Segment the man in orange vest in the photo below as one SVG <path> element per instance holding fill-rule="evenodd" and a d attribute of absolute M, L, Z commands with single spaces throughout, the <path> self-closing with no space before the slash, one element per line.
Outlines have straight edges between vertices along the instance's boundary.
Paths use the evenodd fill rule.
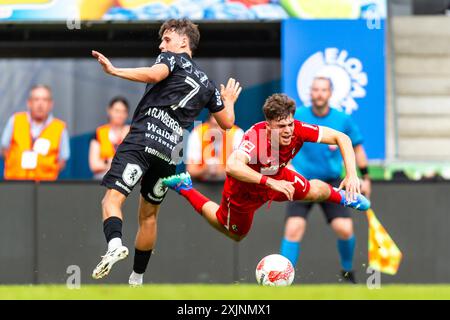
<path fill-rule="evenodd" d="M 102 179 L 106 172 L 110 169 L 112 160 L 118 147 L 129 132 L 130 126 L 126 124 L 129 113 L 129 106 L 127 100 L 123 97 L 114 97 L 111 101 L 107 109 L 109 123 L 108 123 L 97 128 L 94 137 L 91 141 L 89 151 L 89 166 L 94 175 L 94 179 Z"/>
<path fill-rule="evenodd" d="M 233 150 L 237 149 L 245 132 L 235 124 L 231 129 L 225 131 L 221 129 L 214 117 L 211 114 L 206 122 L 195 127 L 189 136 L 187 147 L 187 156 L 186 169 L 193 178 L 204 181 L 224 181 L 226 177 L 226 160 Z"/>
<path fill-rule="evenodd" d="M 70 156 L 69 136 L 66 129 L 66 124 L 62 121 L 53 117 L 51 113 L 53 106 L 52 93 L 50 87 L 43 85 L 37 85 L 31 88 L 27 103 L 28 107 L 28 112 L 19 112 L 10 117 L 4 130 L 1 141 L 2 147 L 2 154 L 5 160 L 4 177 L 5 180 L 20 180 L 53 181 L 57 179 L 59 174 L 64 167 Z"/>

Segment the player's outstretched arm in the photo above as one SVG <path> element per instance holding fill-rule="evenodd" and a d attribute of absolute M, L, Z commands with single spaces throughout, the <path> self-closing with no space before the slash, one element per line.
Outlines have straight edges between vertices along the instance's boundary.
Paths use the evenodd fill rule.
<path fill-rule="evenodd" d="M 242 90 L 239 82 L 232 78 L 228 80 L 226 87 L 222 83 L 220 86 L 221 90 L 220 94 L 224 105 L 224 109 L 218 112 L 213 114 L 217 122 L 223 130 L 230 129 L 234 126 L 235 118 L 234 105 L 238 98 Z"/>
<path fill-rule="evenodd" d="M 336 130 L 332 129 L 328 127 L 321 126 L 320 129 L 322 133 L 321 143 L 329 144 L 334 145 L 338 145 L 344 161 L 344 165 L 346 170 L 346 175 L 344 179 L 339 186 L 339 190 L 344 189 L 346 190 L 346 200 L 351 200 L 349 199 L 356 200 L 356 195 L 361 193 L 360 188 L 360 183 L 359 179 L 357 175 L 356 166 L 355 154 L 353 148 L 352 143 L 349 137 L 345 134 Z"/>
<path fill-rule="evenodd" d="M 156 83 L 161 81 L 165 79 L 169 74 L 169 70 L 167 66 L 163 64 L 157 64 L 151 67 L 131 68 L 117 68 L 111 63 L 109 59 L 99 52 L 93 50 L 92 55 L 100 64 L 105 72 L 105 73 L 125 79 L 132 81 L 147 83 Z"/>
<path fill-rule="evenodd" d="M 239 150 L 235 150 L 229 157 L 227 160 L 226 169 L 227 174 L 238 180 L 249 183 L 259 184 L 263 184 L 276 191 L 284 193 L 289 200 L 292 202 L 295 190 L 293 186 L 293 182 L 282 180 L 276 180 L 266 176 L 264 176 L 260 173 L 254 170 L 247 165 L 249 161 L 248 156 L 244 152 Z"/>

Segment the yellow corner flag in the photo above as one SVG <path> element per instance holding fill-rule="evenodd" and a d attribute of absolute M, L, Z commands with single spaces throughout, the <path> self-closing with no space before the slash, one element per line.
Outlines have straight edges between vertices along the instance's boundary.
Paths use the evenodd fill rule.
<path fill-rule="evenodd" d="M 402 258 L 402 254 L 397 246 L 375 215 L 374 210 L 370 209 L 366 212 L 369 225 L 368 249 L 369 253 L 369 266 L 374 269 L 387 274 L 394 275 L 396 274 Z"/>

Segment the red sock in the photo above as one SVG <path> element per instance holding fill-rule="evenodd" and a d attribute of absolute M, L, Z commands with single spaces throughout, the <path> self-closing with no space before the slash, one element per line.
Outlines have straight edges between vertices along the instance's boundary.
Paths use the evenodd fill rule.
<path fill-rule="evenodd" d="M 342 199 L 342 198 L 341 194 L 337 191 L 330 185 L 329 184 L 330 191 L 330 195 L 328 199 L 325 201 L 330 202 L 340 204 Z"/>
<path fill-rule="evenodd" d="M 199 214 L 202 215 L 202 209 L 203 205 L 211 200 L 207 198 L 202 194 L 198 191 L 193 188 L 189 190 L 181 190 L 181 195 L 185 197 Z"/>

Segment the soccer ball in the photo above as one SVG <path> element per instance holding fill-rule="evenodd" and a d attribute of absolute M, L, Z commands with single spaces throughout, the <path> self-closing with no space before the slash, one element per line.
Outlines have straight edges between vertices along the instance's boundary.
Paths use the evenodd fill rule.
<path fill-rule="evenodd" d="M 277 254 L 273 254 L 265 257 L 259 262 L 256 268 L 256 279 L 258 284 L 266 286 L 288 286 L 292 284 L 295 275 L 295 271 L 291 263 L 288 259 L 281 255 Z"/>

